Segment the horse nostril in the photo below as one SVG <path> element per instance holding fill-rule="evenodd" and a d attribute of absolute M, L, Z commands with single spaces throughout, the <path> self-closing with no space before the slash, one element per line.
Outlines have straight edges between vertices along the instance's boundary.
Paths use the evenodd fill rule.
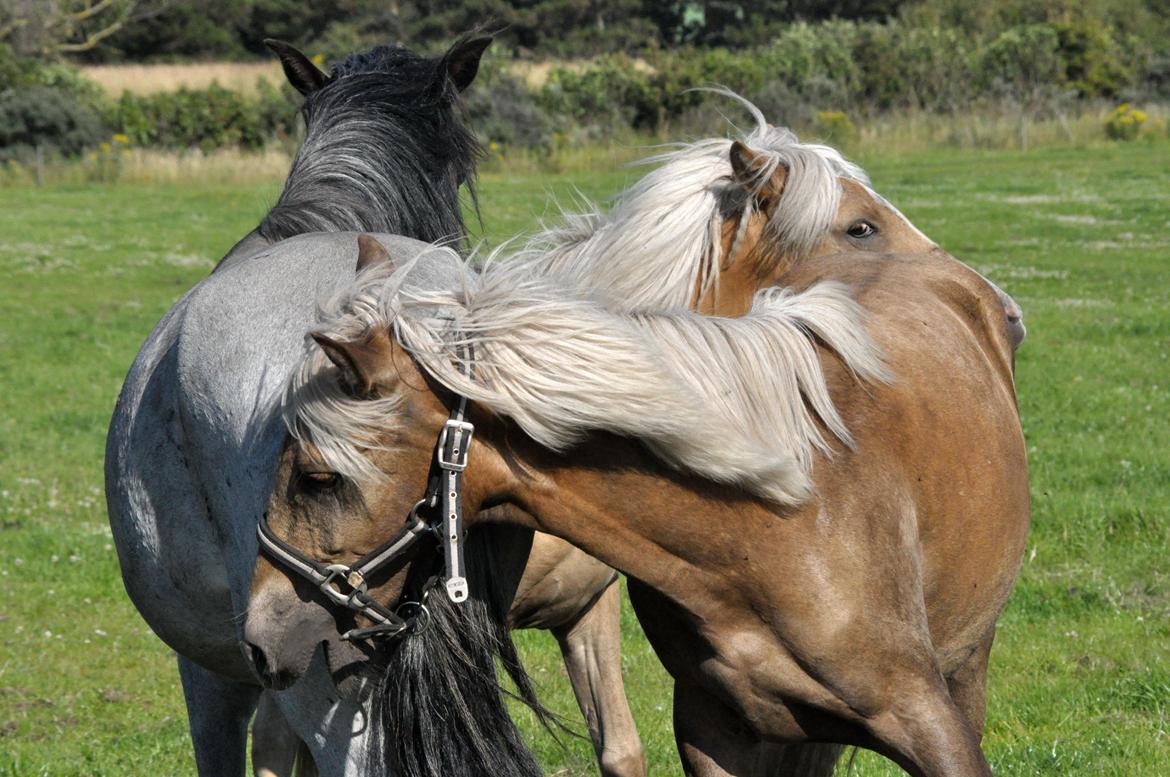
<path fill-rule="evenodd" d="M 265 655 L 262 649 L 249 642 L 247 643 L 248 654 L 254 669 L 259 678 L 267 684 L 270 680 L 270 673 Z"/>

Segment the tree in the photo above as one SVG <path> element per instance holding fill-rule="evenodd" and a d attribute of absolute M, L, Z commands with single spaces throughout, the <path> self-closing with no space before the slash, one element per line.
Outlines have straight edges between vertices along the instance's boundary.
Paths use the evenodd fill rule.
<path fill-rule="evenodd" d="M 128 24 L 155 16 L 167 8 L 173 0 L 0 0 L 0 41 L 9 45 L 18 55 L 47 59 L 66 54 L 74 54 L 92 49 Z"/>

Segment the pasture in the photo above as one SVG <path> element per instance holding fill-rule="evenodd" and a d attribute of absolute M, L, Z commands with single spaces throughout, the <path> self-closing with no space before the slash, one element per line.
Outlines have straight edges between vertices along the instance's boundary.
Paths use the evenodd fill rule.
<path fill-rule="evenodd" d="M 1019 583 L 1001 623 L 991 665 L 986 750 L 996 773 L 1007 775 L 1160 775 L 1170 761 L 1170 371 L 1170 192 L 1162 142 L 1042 149 L 1030 153 L 951 151 L 861 157 L 877 187 L 930 236 L 997 282 L 1023 305 L 1029 333 L 1017 362 L 1017 385 L 1030 458 L 1034 524 Z M 164 310 L 260 218 L 278 189 L 272 184 L 67 185 L 0 189 L 0 468 L 0 775 L 190 774 L 194 772 L 173 655 L 145 626 L 124 594 L 106 525 L 102 480 L 103 439 L 118 388 L 136 349 Z M 603 198 L 630 182 L 637 171 L 613 170 L 556 174 L 491 172 L 481 179 L 482 237 L 493 244 L 553 213 L 548 194 L 568 202 L 574 189 Z M 623 666 L 653 776 L 679 773 L 670 728 L 670 684 L 627 613 Z M 549 705 L 580 727 L 554 641 L 544 633 L 526 632 L 517 637 Z M 562 748 L 526 721 L 549 775 L 595 774 L 588 743 L 569 739 Z M 890 765 L 864 752 L 839 771 L 864 776 L 899 773 Z"/>

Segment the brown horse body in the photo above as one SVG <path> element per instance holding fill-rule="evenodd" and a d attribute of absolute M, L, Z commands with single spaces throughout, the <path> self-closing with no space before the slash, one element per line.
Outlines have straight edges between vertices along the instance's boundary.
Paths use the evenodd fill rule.
<path fill-rule="evenodd" d="M 1009 336 L 997 295 L 980 277 L 940 253 L 860 263 L 845 255 L 811 261 L 789 277 L 796 286 L 825 276 L 847 282 L 873 315 L 868 325 L 897 376 L 890 385 L 861 385 L 827 354 L 823 359 L 835 401 L 855 434 L 856 446 L 819 460 L 813 472 L 817 496 L 800 507 L 782 509 L 731 488 L 666 469 L 633 441 L 598 435 L 561 456 L 529 441 L 508 420 L 475 410 L 476 448 L 466 479 L 468 512 L 499 503 L 520 508 L 491 514 L 562 538 L 630 576 L 634 601 L 655 649 L 677 682 L 676 730 L 690 774 L 749 774 L 786 756 L 771 743 L 811 741 L 863 745 L 884 752 L 916 775 L 971 775 L 988 773 L 977 743 L 983 720 L 983 681 L 995 623 L 1011 588 L 1024 545 L 1028 511 L 1025 453 L 1014 400 Z M 370 454 L 378 468 L 396 473 L 393 488 L 366 495 L 370 515 L 400 516 L 424 486 L 434 439 L 447 414 L 446 396 L 429 388 L 409 355 L 393 346 L 394 380 L 379 386 L 379 394 L 399 396 L 410 423 L 394 431 L 394 450 Z M 273 520 L 281 520 L 282 502 L 310 450 L 292 445 L 282 464 Z M 345 546 L 368 547 L 386 531 L 367 521 L 344 527 Z M 283 529 L 304 543 L 295 521 Z"/>
<path fill-rule="evenodd" d="M 808 774 L 831 773 L 838 743 L 876 748 L 917 775 L 982 775 L 989 771 L 978 745 L 984 716 L 984 679 L 995 623 L 1014 581 L 1028 522 L 1026 463 L 1012 380 L 1012 352 L 1019 335 L 1001 292 L 938 249 L 903 219 L 885 225 L 874 251 L 855 246 L 847 207 L 871 207 L 861 198 L 845 199 L 841 226 L 824 239 L 852 252 L 833 254 L 823 240 L 819 255 L 791 266 L 766 258 L 759 245 L 743 261 L 723 267 L 719 292 L 697 293 L 692 303 L 705 312 L 740 313 L 756 287 L 777 281 L 799 289 L 824 278 L 846 283 L 871 315 L 867 326 L 895 376 L 890 385 L 860 383 L 827 349 L 821 359 L 833 400 L 856 441 L 815 460 L 812 499 L 789 508 L 664 466 L 635 441 L 598 433 L 565 453 L 554 453 L 530 440 L 509 420 L 473 404 L 476 444 L 466 481 L 468 515 L 496 505 L 471 521 L 512 523 L 558 536 L 630 576 L 631 596 L 653 646 L 676 681 L 675 728 L 687 773 L 706 777 L 773 773 L 778 767 Z M 393 340 L 358 350 L 378 396 L 398 398 L 404 422 L 387 429 L 388 448 L 369 451 L 370 463 L 393 476 L 390 487 L 356 483 L 365 517 L 315 509 L 298 473 L 322 469 L 310 443 L 290 444 L 281 462 L 270 523 L 317 559 L 345 562 L 377 544 L 424 490 L 436 435 L 447 415 L 449 398 Z M 253 595 L 273 602 L 281 574 L 262 560 L 254 581 Z M 279 631 L 254 609 L 247 630 L 261 643 Z M 376 592 L 389 602 L 398 596 L 403 577 L 396 574 Z M 323 547 L 312 524 L 328 523 L 329 547 Z M 756 228 L 749 225 L 724 239 L 732 244 Z M 759 213 L 768 215 L 768 191 L 761 187 Z M 275 644 L 255 646 L 277 656 Z"/>

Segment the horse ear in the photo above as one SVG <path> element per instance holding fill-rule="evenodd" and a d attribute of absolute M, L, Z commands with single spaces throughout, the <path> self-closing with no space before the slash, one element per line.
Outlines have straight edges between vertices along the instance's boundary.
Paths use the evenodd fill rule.
<path fill-rule="evenodd" d="M 276 39 L 265 39 L 264 44 L 278 56 L 285 74 L 290 83 L 303 95 L 307 96 L 323 87 L 328 82 L 328 76 L 315 66 L 305 55 L 290 44 Z"/>
<path fill-rule="evenodd" d="M 781 195 L 787 176 L 787 167 L 782 164 L 776 166 L 772 174 L 764 178 L 770 162 L 764 154 L 753 150 L 737 139 L 730 148 L 730 158 L 733 180 L 764 203 L 772 203 Z"/>
<path fill-rule="evenodd" d="M 486 49 L 493 41 L 493 37 L 477 37 L 458 41 L 451 48 L 443 57 L 443 64 L 449 77 L 460 92 L 464 91 L 473 81 L 477 75 L 481 58 Z"/>
<path fill-rule="evenodd" d="M 369 267 L 391 261 L 390 255 L 386 248 L 375 238 L 371 234 L 363 233 L 358 235 L 358 257 L 355 271 L 359 273 Z"/>
<path fill-rule="evenodd" d="M 376 389 L 394 375 L 392 345 L 388 331 L 378 329 L 364 340 L 348 342 L 337 340 L 322 332 L 311 332 L 310 335 L 322 349 L 327 357 L 340 371 L 340 382 L 347 392 L 355 396 L 364 398 L 376 396 Z"/>

